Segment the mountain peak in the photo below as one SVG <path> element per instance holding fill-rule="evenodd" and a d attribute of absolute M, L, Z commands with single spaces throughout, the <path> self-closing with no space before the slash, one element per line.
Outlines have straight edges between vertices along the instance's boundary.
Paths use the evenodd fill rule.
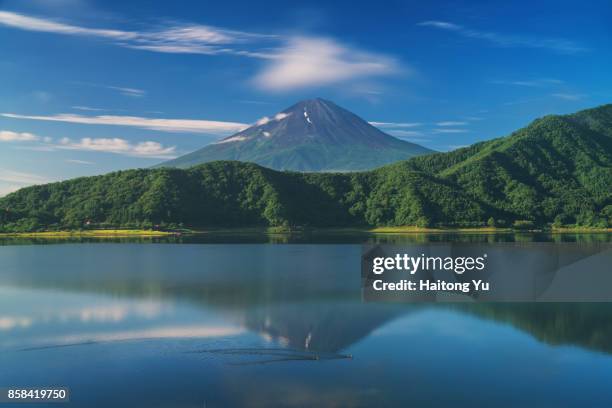
<path fill-rule="evenodd" d="M 314 110 L 323 109 L 334 110 L 343 109 L 334 103 L 328 100 L 318 97 L 317 98 L 307 99 L 298 102 L 282 111 L 286 113 L 289 112 L 307 110 Z"/>
<path fill-rule="evenodd" d="M 295 105 L 309 105 L 328 104 L 332 104 L 334 103 L 330 101 L 320 97 L 314 97 L 316 98 L 305 99 L 301 101 L 300 101 Z"/>
<path fill-rule="evenodd" d="M 353 113 L 323 98 L 314 98 L 301 101 L 274 115 L 261 118 L 252 126 L 236 134 L 209 145 L 200 150 L 164 164 L 170 166 L 185 167 L 213 160 L 236 160 L 252 162 L 275 169 L 309 171 L 331 171 L 364 170 L 415 156 L 432 152 L 424 147 L 395 138 L 381 131 Z"/>

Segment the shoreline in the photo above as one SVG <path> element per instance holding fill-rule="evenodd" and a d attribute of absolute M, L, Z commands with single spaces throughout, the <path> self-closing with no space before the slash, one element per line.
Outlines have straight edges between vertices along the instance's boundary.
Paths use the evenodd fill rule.
<path fill-rule="evenodd" d="M 612 233 L 612 228 L 586 228 L 582 227 L 572 228 L 567 227 L 561 228 L 522 230 L 515 230 L 511 228 L 496 228 L 492 227 L 470 228 L 427 228 L 410 226 L 400 227 L 350 228 L 310 228 L 298 229 L 276 228 L 231 228 L 225 229 L 166 231 L 130 229 L 107 229 L 91 230 L 26 232 L 0 233 L 0 238 L 8 237 L 51 238 L 64 238 L 83 237 L 102 238 L 107 237 L 111 238 L 126 237 L 155 237 L 188 236 L 208 234 L 250 234 L 285 235 L 309 233 L 348 234 L 421 234 L 425 233 L 432 234 L 457 233 L 462 234 L 508 234 L 533 233 L 566 234 Z"/>
<path fill-rule="evenodd" d="M 84 237 L 89 237 L 102 238 L 107 237 L 111 238 L 124 237 L 160 237 L 173 236 L 178 234 L 177 232 L 165 231 L 145 230 L 125 229 L 127 230 L 117 229 L 110 230 L 101 230 L 79 231 L 50 231 L 30 232 L 0 233 L 0 238 L 5 237 L 18 237 L 41 238 L 61 238 Z"/>

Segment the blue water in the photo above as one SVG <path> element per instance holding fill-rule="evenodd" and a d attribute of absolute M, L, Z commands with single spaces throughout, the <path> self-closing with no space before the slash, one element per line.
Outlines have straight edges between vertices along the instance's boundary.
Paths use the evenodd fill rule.
<path fill-rule="evenodd" d="M 612 308 L 607 304 L 399 304 L 362 302 L 359 260 L 362 248 L 356 244 L 279 244 L 267 243 L 156 243 L 81 243 L 0 246 L 0 387 L 59 386 L 71 389 L 71 407 L 359 406 L 476 407 L 612 407 Z"/>

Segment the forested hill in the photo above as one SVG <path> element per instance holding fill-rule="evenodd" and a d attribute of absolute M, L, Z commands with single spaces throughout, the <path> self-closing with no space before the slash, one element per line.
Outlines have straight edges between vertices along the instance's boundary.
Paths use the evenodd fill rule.
<path fill-rule="evenodd" d="M 417 225 L 421 226 L 534 225 L 554 224 L 607 227 L 612 225 L 612 104 L 570 115 L 544 117 L 507 137 L 479 143 L 456 151 L 422 156 L 367 172 L 351 173 L 312 173 L 278 172 L 254 164 L 226 161 L 209 163 L 183 170 L 167 168 L 125 171 L 22 189 L 0 200 L 0 230 L 7 232 L 92 227 L 146 227 L 154 225 L 177 227 L 311 226 L 316 227 Z"/>

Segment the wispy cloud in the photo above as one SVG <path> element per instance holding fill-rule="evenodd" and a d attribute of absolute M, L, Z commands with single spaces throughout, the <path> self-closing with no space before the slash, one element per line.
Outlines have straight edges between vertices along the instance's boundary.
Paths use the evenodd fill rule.
<path fill-rule="evenodd" d="M 414 131 L 397 129 L 393 129 L 393 130 L 388 131 L 388 133 L 394 136 L 402 138 L 408 137 L 411 138 L 418 138 L 423 136 L 423 133 L 419 131 Z"/>
<path fill-rule="evenodd" d="M 582 94 L 568 93 L 553 93 L 552 96 L 559 99 L 570 101 L 576 101 L 584 99 L 587 95 Z"/>
<path fill-rule="evenodd" d="M 468 145 L 450 145 L 446 146 L 451 150 L 454 150 L 464 148 L 470 146 Z"/>
<path fill-rule="evenodd" d="M 133 143 L 121 138 L 82 138 L 78 140 L 74 140 L 67 138 L 63 138 L 55 141 L 50 137 L 42 137 L 28 133 L 20 133 L 9 131 L 0 131 L 0 142 L 24 141 L 29 142 L 39 142 L 25 148 L 28 150 L 51 152 L 59 149 L 103 152 L 120 154 L 139 157 L 168 159 L 176 157 L 176 146 L 168 147 L 154 141 L 148 141 Z M 94 163 L 82 160 L 69 159 L 65 162 L 77 164 L 94 164 Z M 10 179 L 4 179 L 0 178 L 0 181 L 10 182 L 18 182 L 14 177 Z"/>
<path fill-rule="evenodd" d="M 468 124 L 468 122 L 462 121 L 442 121 L 436 123 L 436 126 L 443 127 L 462 126 L 464 126 Z"/>
<path fill-rule="evenodd" d="M 342 45 L 332 39 L 304 37 L 294 37 L 289 40 L 286 45 L 275 51 L 262 71 L 255 77 L 254 82 L 259 88 L 274 91 L 283 91 L 320 86 L 361 78 L 392 74 L 399 70 L 398 64 L 391 58 L 385 56 L 368 53 Z"/>
<path fill-rule="evenodd" d="M 145 91 L 141 89 L 122 87 L 111 86 L 107 86 L 108 89 L 116 90 L 120 93 L 125 96 L 134 97 L 142 97 L 146 95 L 146 91 Z"/>
<path fill-rule="evenodd" d="M 434 129 L 432 132 L 434 133 L 443 134 L 466 133 L 469 131 L 466 129 L 459 129 L 445 128 L 441 128 L 439 129 Z"/>
<path fill-rule="evenodd" d="M 165 147 L 158 142 L 148 141 L 133 144 L 124 139 L 118 138 L 84 138 L 75 141 L 68 138 L 62 138 L 58 144 L 54 145 L 55 148 L 62 149 L 88 151 L 112 153 L 138 157 L 165 159 L 176 158 L 176 147 Z"/>
<path fill-rule="evenodd" d="M 256 39 L 260 40 L 275 38 L 273 36 L 223 29 L 209 26 L 193 24 L 175 24 L 143 31 L 91 28 L 56 21 L 12 12 L 0 11 L 0 24 L 17 29 L 65 35 L 90 37 L 110 41 L 119 46 L 130 48 L 166 53 L 217 54 L 227 54 L 246 55 L 256 57 L 266 57 L 265 54 L 252 51 L 233 48 L 231 46 L 250 42 Z"/>
<path fill-rule="evenodd" d="M 106 89 L 110 90 L 115 91 L 124 96 L 139 98 L 146 96 L 147 92 L 145 90 L 132 87 L 128 87 L 95 83 L 78 81 L 70 81 L 77 85 L 98 88 Z M 88 111 L 101 111 L 106 109 L 101 109 L 93 108 L 85 106 L 72 106 L 73 109 Z"/>
<path fill-rule="evenodd" d="M 93 165 L 96 163 L 89 161 L 74 159 L 68 159 L 64 161 L 71 164 L 86 165 Z"/>
<path fill-rule="evenodd" d="M 105 109 L 99 108 L 90 107 L 86 106 L 71 106 L 72 109 L 83 111 L 93 111 L 91 112 L 100 111 L 105 111 Z"/>
<path fill-rule="evenodd" d="M 238 100 L 237 102 L 239 103 L 253 105 L 272 105 L 272 102 L 265 101 L 251 100 Z"/>
<path fill-rule="evenodd" d="M 272 121 L 280 121 L 284 119 L 290 115 L 291 114 L 283 113 L 285 112 L 280 112 L 275 115 L 271 118 L 267 116 L 265 116 L 257 120 L 255 123 L 256 126 L 262 126 L 267 124 Z"/>
<path fill-rule="evenodd" d="M 0 197 L 4 196 L 26 186 L 38 184 L 44 184 L 54 181 L 44 176 L 4 168 L 0 168 Z"/>
<path fill-rule="evenodd" d="M 46 19 L 32 17 L 16 13 L 4 11 L 0 11 L 0 24 L 18 29 L 59 34 L 91 36 L 124 41 L 131 40 L 138 37 L 137 33 L 118 30 L 100 29 L 94 29 L 61 23 Z"/>
<path fill-rule="evenodd" d="M 527 104 L 540 101 L 546 98 L 538 97 L 538 98 L 522 99 L 511 101 L 505 102 L 501 105 L 506 106 L 510 106 Z"/>
<path fill-rule="evenodd" d="M 23 186 L 8 184 L 3 184 L 0 179 L 0 197 L 2 197 L 20 189 Z M 2 327 L 2 323 L 0 323 L 0 327 L 1 325 Z"/>
<path fill-rule="evenodd" d="M 24 185 L 39 184 L 48 183 L 50 180 L 45 177 L 34 174 L 16 171 L 4 168 L 0 168 L 0 181 L 2 182 L 20 185 Z"/>
<path fill-rule="evenodd" d="M 18 132 L 9 131 L 5 130 L 0 130 L 0 142 L 27 142 L 40 140 L 40 138 L 33 134 L 25 132 L 20 133 Z"/>
<path fill-rule="evenodd" d="M 371 121 L 368 123 L 376 127 L 388 129 L 386 128 L 407 128 L 418 127 L 422 125 L 422 123 L 416 122 L 383 122 Z"/>
<path fill-rule="evenodd" d="M 221 135 L 238 132 L 249 126 L 244 123 L 186 119 L 173 119 L 151 118 L 132 116 L 117 116 L 111 115 L 89 116 L 63 113 L 61 114 L 44 116 L 38 115 L 24 115 L 12 113 L 2 113 L 1 116 L 8 118 L 47 121 L 61 122 L 92 125 L 108 125 L 134 127 L 152 130 L 168 132 L 200 133 Z"/>
<path fill-rule="evenodd" d="M 184 54 L 229 55 L 261 59 L 266 61 L 260 72 L 254 76 L 252 83 L 261 89 L 273 91 L 285 91 L 309 87 L 328 85 L 352 80 L 391 74 L 399 71 L 399 65 L 393 58 L 368 52 L 341 44 L 333 39 L 302 36 L 286 37 L 270 34 L 253 33 L 226 29 L 204 25 L 173 23 L 160 27 L 152 27 L 142 30 L 128 30 L 91 28 L 12 12 L 0 11 L 0 25 L 22 30 L 94 38 L 127 48 L 163 53 Z M 144 96 L 144 91 L 129 87 L 108 86 L 128 96 L 139 97 Z"/>
<path fill-rule="evenodd" d="M 516 47 L 542 49 L 546 49 L 555 52 L 565 54 L 575 54 L 587 51 L 589 50 L 575 41 L 562 38 L 550 38 L 531 35 L 526 35 L 508 34 L 477 30 L 449 22 L 432 20 L 419 23 L 418 26 L 428 27 L 453 32 L 464 37 L 486 41 L 494 45 L 501 47 Z"/>
<path fill-rule="evenodd" d="M 519 86 L 524 87 L 542 87 L 558 85 L 564 84 L 564 81 L 558 79 L 550 78 L 538 78 L 540 79 L 522 80 L 496 80 L 488 81 L 492 84 L 503 85 Z"/>

